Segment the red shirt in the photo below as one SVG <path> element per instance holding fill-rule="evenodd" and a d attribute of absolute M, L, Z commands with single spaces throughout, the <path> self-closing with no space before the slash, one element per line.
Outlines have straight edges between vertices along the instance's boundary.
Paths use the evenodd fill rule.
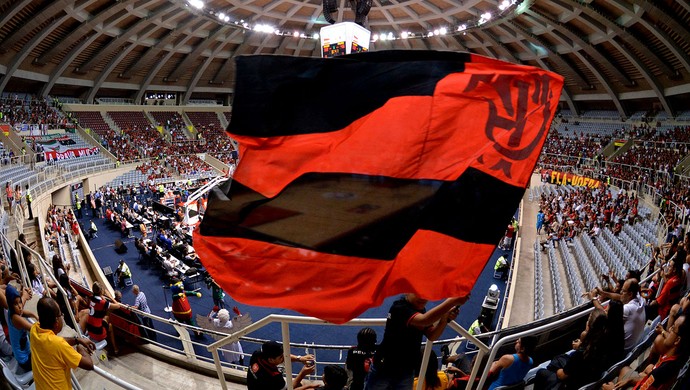
<path fill-rule="evenodd" d="M 107 335 L 107 325 L 103 319 L 107 313 L 110 302 L 99 296 L 93 296 L 90 301 L 89 316 L 87 320 L 86 329 L 89 336 L 92 340 L 97 342 L 105 339 Z"/>
<path fill-rule="evenodd" d="M 681 278 L 677 275 L 666 281 L 659 295 L 656 299 L 658 305 L 658 313 L 662 320 L 667 317 L 673 304 L 677 302 L 680 296 L 681 284 Z"/>
<path fill-rule="evenodd" d="M 677 356 L 661 356 L 655 365 L 651 373 L 643 378 L 634 388 L 633 390 L 665 390 L 670 388 L 674 381 L 674 377 L 677 371 L 674 368 L 670 367 L 676 360 Z"/>

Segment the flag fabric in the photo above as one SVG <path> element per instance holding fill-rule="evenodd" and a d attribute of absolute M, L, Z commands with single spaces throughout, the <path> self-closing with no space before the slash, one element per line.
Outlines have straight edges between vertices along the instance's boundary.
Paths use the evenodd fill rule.
<path fill-rule="evenodd" d="M 344 322 L 379 304 L 388 296 L 409 291 L 431 300 L 468 294 L 505 231 L 533 171 L 558 104 L 563 77 L 537 68 L 516 65 L 470 54 L 420 51 L 365 52 L 331 59 L 272 56 L 244 56 L 237 59 L 237 76 L 232 120 L 228 131 L 240 144 L 240 162 L 232 180 L 210 192 L 206 213 L 194 236 L 194 246 L 214 280 L 235 299 L 248 304 L 289 309 L 337 323 Z"/>

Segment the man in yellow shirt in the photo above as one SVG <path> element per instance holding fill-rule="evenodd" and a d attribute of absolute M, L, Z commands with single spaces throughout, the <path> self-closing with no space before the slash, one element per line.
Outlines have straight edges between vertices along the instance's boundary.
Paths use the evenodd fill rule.
<path fill-rule="evenodd" d="M 93 370 L 93 362 L 89 353 L 95 350 L 95 344 L 87 338 L 64 338 L 56 335 L 62 330 L 63 324 L 62 314 L 56 301 L 48 296 L 39 300 L 37 307 L 39 322 L 32 325 L 30 332 L 30 343 L 33 374 L 36 390 L 50 389 L 67 390 L 72 389 L 70 374 L 71 369 L 78 367 L 88 370 Z M 76 346 L 76 351 L 72 346 Z"/>

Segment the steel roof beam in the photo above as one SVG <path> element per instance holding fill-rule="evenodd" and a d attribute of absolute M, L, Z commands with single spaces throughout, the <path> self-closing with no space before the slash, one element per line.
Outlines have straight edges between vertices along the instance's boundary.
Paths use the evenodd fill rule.
<path fill-rule="evenodd" d="M 88 73 L 95 66 L 97 62 L 109 57 L 117 50 L 119 49 L 128 42 L 130 38 L 144 29 L 151 26 L 150 19 L 154 19 L 168 12 L 173 11 L 179 7 L 178 5 L 166 4 L 151 12 L 151 14 L 139 20 L 100 50 L 99 52 L 94 54 L 87 62 L 74 71 L 81 73 Z"/>

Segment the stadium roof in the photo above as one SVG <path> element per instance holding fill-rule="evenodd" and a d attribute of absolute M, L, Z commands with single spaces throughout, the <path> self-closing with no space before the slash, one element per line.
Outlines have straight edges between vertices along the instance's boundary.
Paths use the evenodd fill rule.
<path fill-rule="evenodd" d="M 34 90 L 42 94 L 78 96 L 89 102 L 101 96 L 124 96 L 140 101 L 146 91 L 172 91 L 181 95 L 183 103 L 192 98 L 232 94 L 235 56 L 255 54 L 278 54 L 294 56 L 320 56 L 321 47 L 316 35 L 326 23 L 321 0 L 125 0 L 119 1 L 97 0 L 5 0 L 0 5 L 0 91 Z M 690 93 L 690 5 L 688 1 L 560 0 L 373 0 L 365 25 L 377 39 L 371 43 L 371 50 L 398 49 L 468 51 L 513 62 L 532 65 L 558 72 L 566 77 L 564 101 L 574 111 L 578 101 L 608 101 L 612 108 L 625 113 L 624 100 L 647 99 L 669 113 L 675 112 L 673 97 Z M 355 20 L 351 1 L 335 0 L 338 8 L 329 13 L 337 22 Z"/>

